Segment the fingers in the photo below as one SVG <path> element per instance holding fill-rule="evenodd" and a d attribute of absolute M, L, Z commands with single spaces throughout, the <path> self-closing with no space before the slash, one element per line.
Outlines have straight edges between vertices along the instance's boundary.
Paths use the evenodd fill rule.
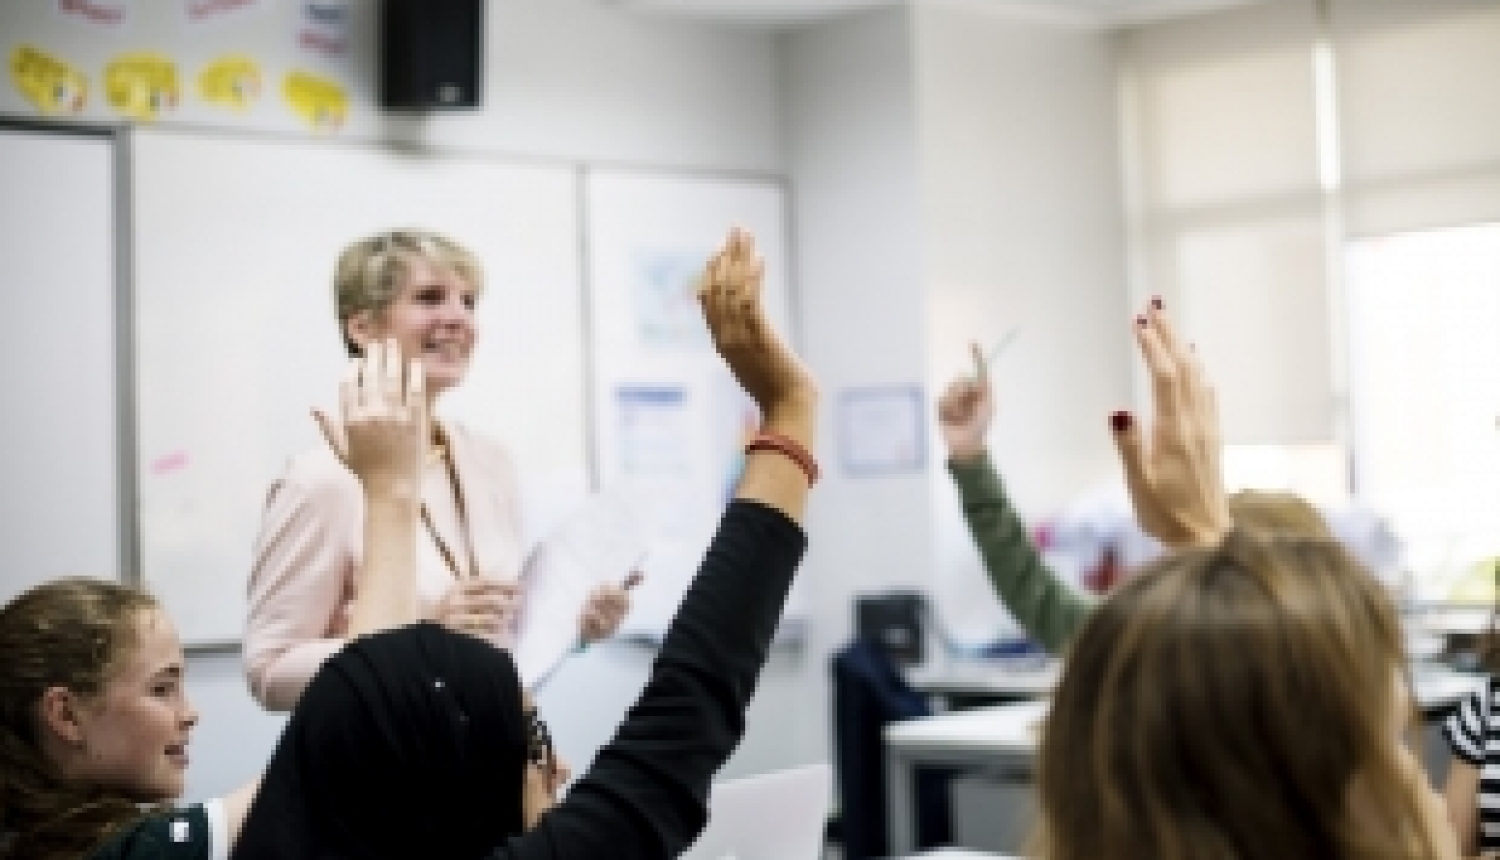
<path fill-rule="evenodd" d="M 582 638 L 586 641 L 596 641 L 611 635 L 620 625 L 629 609 L 630 599 L 624 587 L 602 586 L 591 594 L 580 620 L 580 630 Z M 632 577 L 640 575 L 633 572 Z"/>
<path fill-rule="evenodd" d="M 502 581 L 485 577 L 475 577 L 460 581 L 453 587 L 461 594 L 465 596 L 501 595 L 511 599 L 519 598 L 520 586 L 515 583 Z"/>
<path fill-rule="evenodd" d="M 551 792 L 555 795 L 568 781 L 572 776 L 571 768 L 562 760 L 555 756 L 552 758 L 552 775 Z"/>
<path fill-rule="evenodd" d="M 1163 344 L 1173 359 L 1180 362 L 1187 357 L 1189 351 L 1179 337 L 1165 312 L 1162 300 L 1158 297 L 1154 297 L 1150 302 L 1146 313 Z"/>
<path fill-rule="evenodd" d="M 477 578 L 464 581 L 457 586 L 456 609 L 467 612 L 481 612 L 503 616 L 515 613 L 519 600 L 519 588 L 511 584 Z"/>
<path fill-rule="evenodd" d="M 1216 395 L 1201 361 L 1195 351 L 1188 351 L 1183 358 L 1183 365 L 1186 370 L 1191 419 L 1197 427 L 1197 435 L 1204 454 L 1216 454 L 1218 447 L 1219 431 Z"/>
<path fill-rule="evenodd" d="M 378 404 L 383 388 L 383 371 L 387 349 L 387 341 L 381 340 L 367 345 L 362 356 L 362 363 L 358 393 L 358 405 L 362 411 L 373 408 Z"/>
<path fill-rule="evenodd" d="M 1152 380 L 1154 403 L 1159 416 L 1180 414 L 1183 406 L 1180 371 L 1164 339 L 1156 318 L 1150 314 L 1137 317 L 1134 326 L 1136 339 Z"/>
<path fill-rule="evenodd" d="M 451 629 L 467 633 L 479 635 L 492 635 L 500 633 L 504 625 L 504 618 L 488 613 L 457 612 L 451 613 L 445 618 L 443 623 Z"/>
<path fill-rule="evenodd" d="M 988 390 L 981 384 L 972 379 L 964 378 L 951 383 L 938 402 L 938 421 L 946 430 L 960 430 L 971 427 L 981 434 L 988 431 L 989 418 L 986 413 Z"/>
<path fill-rule="evenodd" d="M 359 389 L 364 357 L 351 359 L 347 366 L 340 384 L 340 396 L 341 418 L 343 422 L 347 422 L 360 413 L 360 398 Z"/>
<path fill-rule="evenodd" d="M 321 410 L 313 408 L 312 415 L 324 439 L 340 460 L 347 460 L 347 444 L 345 440 L 341 424 L 336 423 Z"/>
<path fill-rule="evenodd" d="M 404 392 L 407 373 L 407 368 L 402 360 L 399 345 L 395 340 L 387 340 L 381 359 L 380 374 L 380 394 L 387 405 L 405 404 Z"/>
<path fill-rule="evenodd" d="M 428 406 L 425 391 L 425 372 L 418 359 L 412 358 L 406 362 L 406 393 L 408 406 L 414 410 L 414 416 L 423 426 L 423 438 L 429 437 L 426 428 L 429 417 L 427 410 Z"/>
<path fill-rule="evenodd" d="M 1147 504 L 1152 497 L 1152 486 L 1147 458 L 1140 430 L 1130 413 L 1122 411 L 1113 414 L 1110 419 L 1113 438 L 1121 461 L 1129 493 L 1140 518 L 1143 504 Z"/>

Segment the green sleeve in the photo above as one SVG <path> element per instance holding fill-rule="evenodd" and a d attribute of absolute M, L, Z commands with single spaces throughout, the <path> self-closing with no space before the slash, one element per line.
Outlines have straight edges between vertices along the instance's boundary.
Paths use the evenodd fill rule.
<path fill-rule="evenodd" d="M 1091 597 L 1074 589 L 1046 565 L 1031 541 L 1026 529 L 1005 494 L 1002 482 L 988 455 L 964 462 L 949 461 L 948 468 L 957 485 L 965 518 L 979 549 L 986 572 L 998 596 L 1029 635 L 1054 654 L 1059 653 L 1091 613 L 1095 602 Z"/>

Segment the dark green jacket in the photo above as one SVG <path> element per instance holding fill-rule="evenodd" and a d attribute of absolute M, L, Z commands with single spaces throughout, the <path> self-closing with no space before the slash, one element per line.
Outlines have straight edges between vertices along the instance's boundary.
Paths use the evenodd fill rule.
<path fill-rule="evenodd" d="M 948 468 L 957 485 L 964 515 L 981 555 L 988 576 L 999 598 L 1031 638 L 1054 654 L 1060 653 L 1094 608 L 1095 598 L 1072 587 L 1045 564 L 1005 493 L 1001 479 L 987 454 L 969 461 L 948 461 Z"/>

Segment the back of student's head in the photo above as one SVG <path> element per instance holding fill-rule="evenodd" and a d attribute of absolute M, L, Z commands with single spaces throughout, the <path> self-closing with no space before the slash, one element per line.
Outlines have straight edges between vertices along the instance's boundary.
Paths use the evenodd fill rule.
<path fill-rule="evenodd" d="M 1300 496 L 1286 492 L 1255 490 L 1244 490 L 1230 495 L 1228 502 L 1231 518 L 1238 528 L 1264 534 L 1281 534 L 1307 537 L 1330 538 L 1334 537 L 1326 520 L 1316 508 Z"/>
<path fill-rule="evenodd" d="M 1037 847 L 1043 860 L 1244 860 L 1436 857 L 1412 774 L 1419 769 L 1399 742 L 1398 711 L 1406 701 L 1396 682 L 1405 659 L 1398 618 L 1382 586 L 1334 542 L 1324 539 L 1261 534 L 1237 529 L 1217 547 L 1168 556 L 1127 582 L 1098 609 L 1071 647 L 1044 731 L 1038 779 L 1041 816 Z"/>
<path fill-rule="evenodd" d="M 0 832 L 13 834 L 8 845 L 0 838 L 0 857 L 78 858 L 106 834 L 140 814 L 136 805 L 124 799 L 108 797 L 90 786 L 72 785 L 62 779 L 41 752 L 39 703 L 46 689 L 60 686 L 83 695 L 97 694 L 134 643 L 141 615 L 156 605 L 148 595 L 120 584 L 71 578 L 37 586 L 0 607 Z"/>

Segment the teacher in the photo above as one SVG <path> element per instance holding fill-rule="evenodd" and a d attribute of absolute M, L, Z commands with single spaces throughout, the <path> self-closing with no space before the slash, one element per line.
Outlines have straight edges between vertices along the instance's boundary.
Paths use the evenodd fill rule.
<path fill-rule="evenodd" d="M 247 674 L 253 695 L 268 711 L 290 710 L 322 663 L 344 645 L 366 520 L 359 482 L 342 461 L 335 422 L 314 411 L 328 442 L 296 456 L 270 489 L 254 549 L 244 647 Z M 524 554 L 516 469 L 505 447 L 454 422 L 435 419 L 420 487 L 421 509 L 415 580 L 422 617 L 509 649 L 541 625 L 572 625 L 585 644 L 612 635 L 629 609 L 629 597 L 622 586 L 603 586 L 592 593 L 576 617 L 534 618 L 524 612 L 527 589 L 522 573 Z M 339 255 L 334 286 L 337 319 L 348 354 L 359 357 L 368 344 L 394 339 L 402 355 L 415 357 L 423 368 L 429 402 L 463 381 L 476 341 L 475 304 L 482 292 L 482 270 L 473 253 L 443 236 L 416 230 L 399 230 L 356 241 Z"/>

